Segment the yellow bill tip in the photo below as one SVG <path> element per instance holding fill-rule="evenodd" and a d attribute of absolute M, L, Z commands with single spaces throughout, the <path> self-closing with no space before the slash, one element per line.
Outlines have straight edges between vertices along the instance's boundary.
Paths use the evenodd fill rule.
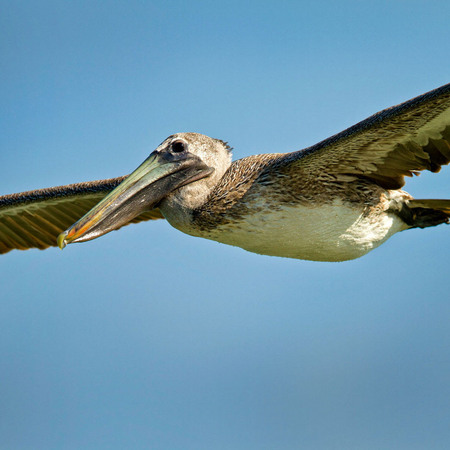
<path fill-rule="evenodd" d="M 67 233 L 65 230 L 63 233 L 59 234 L 58 239 L 57 237 L 57 242 L 58 246 L 61 250 L 67 245 L 66 241 Z"/>

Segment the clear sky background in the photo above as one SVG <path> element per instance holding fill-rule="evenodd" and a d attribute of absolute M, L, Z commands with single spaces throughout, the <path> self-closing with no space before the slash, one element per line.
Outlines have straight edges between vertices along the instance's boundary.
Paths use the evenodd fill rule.
<path fill-rule="evenodd" d="M 15 251 L 0 257 L 0 449 L 450 449 L 450 359 L 449 226 L 402 232 L 362 259 L 343 263 L 319 263 L 262 256 L 181 234 L 162 221 L 131 226 L 88 243 L 43 251 Z M 237 158 L 256 153 L 293 151 L 313 144 L 371 115 L 450 81 L 450 5 L 448 1 L 145 1 L 0 1 L 0 190 L 2 194 L 122 175 L 130 172 L 167 136 L 179 131 L 195 131 L 229 141 Z M 450 198 L 450 169 L 437 174 L 423 174 L 405 187 L 416 196 Z"/>

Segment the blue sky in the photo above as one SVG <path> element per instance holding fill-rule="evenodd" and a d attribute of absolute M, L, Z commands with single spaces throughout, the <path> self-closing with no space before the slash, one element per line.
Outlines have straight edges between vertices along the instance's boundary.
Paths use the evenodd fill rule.
<path fill-rule="evenodd" d="M 450 446 L 450 352 L 448 269 L 449 227 L 402 232 L 362 259 L 343 263 L 318 263 L 260 256 L 220 244 L 185 236 L 162 221 L 131 226 L 88 243 L 44 251 L 12 252 L 0 258 L 0 448 L 5 449 L 100 449 L 104 448 L 213 449 L 444 449 Z M 449 3 L 444 1 L 238 2 L 129 1 L 125 2 L 0 2 L 0 190 L 1 194 L 128 174 L 167 136 L 179 131 L 195 131 L 229 141 L 237 158 L 256 153 L 293 151 L 313 144 L 376 112 L 449 82 L 450 59 Z M 448 167 L 439 174 L 423 174 L 405 187 L 416 196 L 450 198 L 450 173 Z"/>

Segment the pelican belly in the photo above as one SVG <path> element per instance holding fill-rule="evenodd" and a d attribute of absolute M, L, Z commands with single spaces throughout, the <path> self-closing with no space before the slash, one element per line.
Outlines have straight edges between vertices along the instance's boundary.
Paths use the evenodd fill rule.
<path fill-rule="evenodd" d="M 251 252 L 268 255 L 320 261 L 343 261 L 357 258 L 364 255 L 384 242 L 395 233 L 407 228 L 404 222 L 394 214 L 381 211 L 371 212 L 366 209 L 358 209 L 342 204 L 330 204 L 314 206 L 283 206 L 275 210 L 264 210 L 244 216 L 237 222 L 229 222 L 202 236 L 223 243 L 240 247 Z"/>

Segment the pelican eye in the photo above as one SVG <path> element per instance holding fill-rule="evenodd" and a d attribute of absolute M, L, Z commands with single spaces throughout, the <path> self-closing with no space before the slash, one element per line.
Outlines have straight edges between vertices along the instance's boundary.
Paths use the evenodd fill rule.
<path fill-rule="evenodd" d="M 180 153 L 184 152 L 187 148 L 187 146 L 185 142 L 181 141 L 175 141 L 171 143 L 171 151 L 175 153 Z"/>

